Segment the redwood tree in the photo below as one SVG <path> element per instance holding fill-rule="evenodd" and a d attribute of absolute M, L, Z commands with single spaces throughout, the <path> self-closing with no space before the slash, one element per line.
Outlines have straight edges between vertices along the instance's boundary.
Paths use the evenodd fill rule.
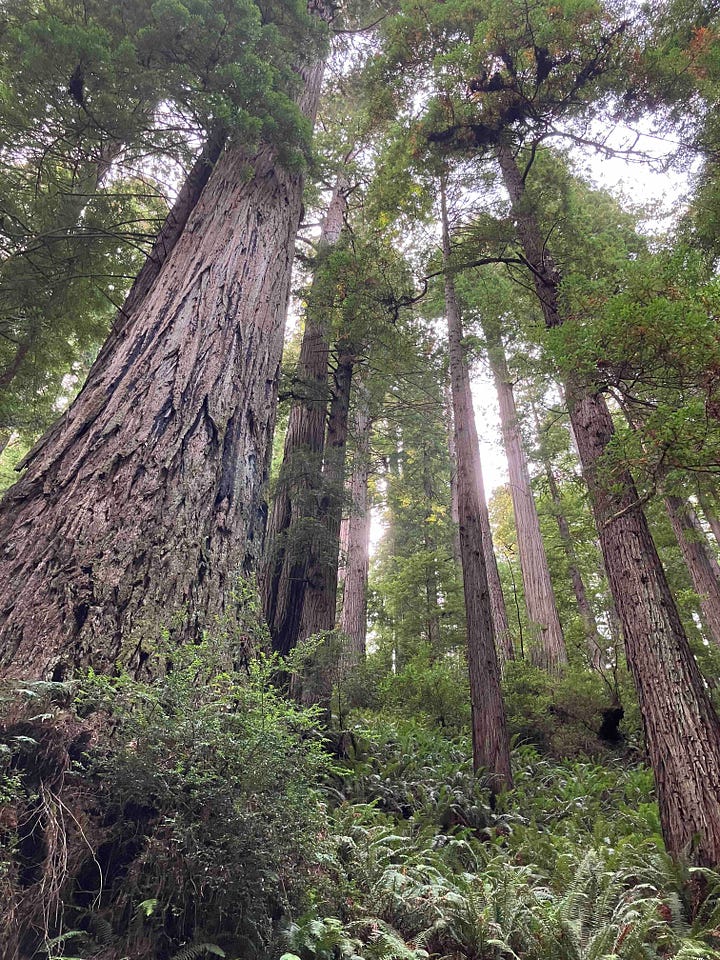
<path fill-rule="evenodd" d="M 50 441 L 27 459 L 27 472 L 0 504 L 2 563 L 0 570 L 0 654 L 4 675 L 62 678 L 71 667 L 89 663 L 108 669 L 119 659 L 137 671 L 151 655 L 154 640 L 166 626 L 177 641 L 197 636 L 216 616 L 232 616 L 234 577 L 253 573 L 265 527 L 263 496 L 296 231 L 301 213 L 303 174 L 298 162 L 279 162 L 278 147 L 263 142 L 253 151 L 234 144 L 219 160 L 186 227 L 151 290 L 134 316 L 131 335 L 116 342 L 111 355 L 92 369 L 86 385 Z M 297 103 L 307 129 L 316 112 L 324 63 L 314 52 L 297 71 Z M 312 0 L 307 8 L 312 16 L 329 22 L 333 4 Z"/>
<path fill-rule="evenodd" d="M 468 368 L 463 348 L 463 333 L 459 307 L 451 271 L 451 248 L 445 182 L 443 177 L 440 188 L 443 250 L 445 273 L 445 305 L 448 327 L 448 342 L 457 471 L 458 510 L 467 630 L 467 654 L 470 684 L 474 769 L 485 769 L 490 778 L 492 791 L 497 792 L 512 786 L 509 745 L 496 648 L 482 531 L 479 474 L 479 451 Z"/>
<path fill-rule="evenodd" d="M 550 572 L 531 484 L 527 458 L 523 447 L 512 382 L 500 332 L 490 321 L 483 322 L 489 361 L 497 392 L 503 441 L 508 464 L 510 489 L 517 532 L 518 550 L 528 616 L 533 634 L 530 649 L 530 658 L 533 663 L 552 672 L 557 672 L 567 660 L 564 638 L 558 614 Z"/>

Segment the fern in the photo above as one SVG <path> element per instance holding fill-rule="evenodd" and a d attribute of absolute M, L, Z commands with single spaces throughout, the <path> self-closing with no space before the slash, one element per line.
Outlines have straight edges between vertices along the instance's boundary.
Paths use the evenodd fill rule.
<path fill-rule="evenodd" d="M 221 957 L 226 957 L 225 953 L 220 947 L 215 944 L 209 943 L 196 943 L 185 946 L 172 957 L 172 960 L 194 960 L 206 954 Z"/>

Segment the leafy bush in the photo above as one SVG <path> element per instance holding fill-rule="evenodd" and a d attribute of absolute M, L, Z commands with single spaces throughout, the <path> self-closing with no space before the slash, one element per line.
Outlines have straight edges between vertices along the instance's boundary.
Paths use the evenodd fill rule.
<path fill-rule="evenodd" d="M 30 905 L 34 889 L 36 916 L 23 918 L 23 928 L 35 925 L 41 932 L 27 956 L 94 955 L 100 949 L 117 951 L 107 956 L 170 958 L 180 950 L 194 949 L 196 955 L 262 956 L 285 912 L 305 909 L 305 889 L 318 869 L 326 827 L 318 784 L 330 765 L 327 754 L 315 732 L 316 716 L 286 701 L 270 683 L 278 663 L 257 657 L 243 674 L 230 668 L 226 645 L 210 641 L 167 652 L 167 673 L 154 681 L 140 682 L 126 675 L 112 678 L 92 674 L 78 683 L 73 705 L 61 707 L 25 710 L 29 743 L 17 744 L 18 720 L 4 728 L 14 770 L 22 770 L 23 792 L 17 819 L 35 834 L 32 845 L 21 837 L 23 881 L 16 885 L 14 899 Z M 51 874 L 57 897 L 52 911 L 44 900 Z M 71 750 L 68 730 L 84 747 Z M 35 864 L 25 863 L 31 846 Z"/>

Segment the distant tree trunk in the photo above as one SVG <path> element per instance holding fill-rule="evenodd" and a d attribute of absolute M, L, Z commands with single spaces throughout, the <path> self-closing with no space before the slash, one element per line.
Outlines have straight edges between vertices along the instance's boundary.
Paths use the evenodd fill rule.
<path fill-rule="evenodd" d="M 278 164 L 275 150 L 263 144 L 252 157 L 239 147 L 224 152 L 170 257 L 133 319 L 132 336 L 118 340 L 111 357 L 91 370 L 87 383 L 50 442 L 28 458 L 28 472 L 0 502 L 0 658 L 5 676 L 62 678 L 71 668 L 90 663 L 100 670 L 113 669 L 117 659 L 136 671 L 143 666 L 164 626 L 178 643 L 196 637 L 218 617 L 233 617 L 233 579 L 253 573 L 264 533 L 265 507 L 263 503 L 295 239 L 301 211 L 303 176 Z M 323 71 L 322 61 L 302 70 L 303 88 L 298 104 L 309 119 L 315 116 Z M 330 4 L 312 3 L 315 14 L 330 20 Z"/>
<path fill-rule="evenodd" d="M 708 497 L 702 491 L 698 491 L 698 500 L 703 514 L 713 534 L 717 545 L 720 547 L 720 519 L 718 515 L 717 509 L 713 507 Z"/>
<path fill-rule="evenodd" d="M 500 334 L 486 321 L 483 325 L 487 344 L 489 360 L 497 392 L 503 440 L 508 464 L 511 495 L 517 533 L 518 550 L 526 604 L 532 637 L 529 650 L 531 662 L 549 672 L 558 673 L 567 661 L 567 655 L 562 628 L 560 623 L 537 511 L 532 491 L 527 459 L 523 448 L 512 383 Z"/>
<path fill-rule="evenodd" d="M 423 491 L 425 499 L 425 509 L 423 529 L 423 542 L 426 558 L 425 581 L 425 593 L 427 617 L 427 638 L 431 648 L 434 652 L 439 652 L 440 630 L 440 609 L 438 599 L 438 584 L 435 563 L 436 542 L 429 522 L 432 515 L 432 506 L 436 498 L 430 470 L 428 451 L 423 441 L 422 449 Z M 427 562 L 431 556 L 432 560 Z"/>
<path fill-rule="evenodd" d="M 509 744 L 500 680 L 500 670 L 497 656 L 483 540 L 479 483 L 479 449 L 473 408 L 469 374 L 463 348 L 463 330 L 452 273 L 445 272 L 445 304 L 448 326 L 450 371 L 457 461 L 459 527 L 467 628 L 467 651 L 470 685 L 474 770 L 484 769 L 490 778 L 492 791 L 498 792 L 512 786 Z M 440 185 L 442 214 L 443 258 L 446 271 L 450 264 L 451 250 L 444 177 Z"/>
<path fill-rule="evenodd" d="M 555 476 L 550 458 L 546 454 L 542 440 L 542 428 L 534 404 L 532 409 L 536 430 L 540 443 L 543 466 L 553 507 L 553 514 L 556 520 L 560 537 L 568 564 L 568 570 L 585 634 L 588 656 L 591 666 L 597 671 L 602 671 L 607 657 L 605 650 L 607 643 L 600 633 L 592 606 L 588 598 L 587 592 L 580 568 L 569 524 L 563 510 L 561 494 Z"/>
<path fill-rule="evenodd" d="M 694 590 L 698 595 L 702 617 L 714 642 L 720 645 L 720 565 L 712 553 L 701 525 L 692 507 L 681 498 L 673 495 L 666 495 L 664 499 L 673 530 L 692 581 Z"/>
<path fill-rule="evenodd" d="M 299 640 L 304 640 L 314 634 L 334 629 L 336 624 L 339 551 L 344 492 L 345 464 L 349 422 L 350 396 L 353 372 L 356 357 L 355 348 L 347 341 L 343 340 L 338 343 L 338 355 L 334 378 L 335 383 L 331 400 L 322 477 L 322 492 L 316 535 L 309 546 L 307 585 L 302 612 Z"/>
<path fill-rule="evenodd" d="M 452 411 L 452 398 L 450 384 L 446 383 L 444 401 L 450 465 L 451 511 L 451 519 L 453 526 L 453 558 L 459 567 L 461 562 L 459 528 L 459 513 L 457 483 L 457 462 Z"/>
<path fill-rule="evenodd" d="M 319 242 L 313 283 L 308 297 L 303 338 L 294 384 L 295 395 L 290 412 L 282 465 L 268 523 L 265 558 L 260 577 L 260 588 L 265 617 L 269 627 L 274 649 L 284 657 L 297 645 L 307 585 L 310 544 L 322 519 L 320 512 L 323 456 L 327 411 L 330 394 L 328 382 L 329 352 L 329 323 L 326 305 L 318 300 L 317 284 L 321 275 L 323 260 L 340 239 L 347 207 L 347 184 L 339 178 L 329 204 Z"/>
<path fill-rule="evenodd" d="M 506 662 L 515 658 L 515 654 L 494 546 L 485 491 L 481 457 L 478 449 L 477 468 L 477 478 L 480 507 L 480 520 L 491 605 L 493 623 L 500 666 L 503 672 Z M 454 526 L 453 537 L 454 556 L 457 563 L 461 565 L 459 534 L 459 517 L 457 497 L 457 461 L 455 449 L 454 426 L 452 412 L 452 397 L 449 398 L 447 421 L 448 427 L 448 441 L 451 471 L 451 514 Z"/>
<path fill-rule="evenodd" d="M 631 476 L 628 470 L 617 467 L 611 478 L 606 476 L 606 452 L 615 432 L 612 417 L 602 396 L 568 375 L 566 386 L 570 417 L 590 495 L 611 588 L 622 624 L 628 664 L 636 687 L 651 761 L 655 775 L 663 834 L 669 851 L 674 856 L 688 855 L 697 862 L 717 867 L 720 859 L 720 725 L 694 659 Z M 526 198 L 523 178 L 510 147 L 502 143 L 499 149 L 500 165 L 513 208 L 520 243 L 530 268 L 547 327 L 554 328 L 563 322 L 558 305 L 559 274 L 547 250 L 545 239 Z"/>
<path fill-rule="evenodd" d="M 347 549 L 344 576 L 344 591 L 340 627 L 348 639 L 344 653 L 345 671 L 350 670 L 365 659 L 367 626 L 367 595 L 371 515 L 368 492 L 368 485 L 370 466 L 370 442 L 372 423 L 370 414 L 369 393 L 363 378 L 359 377 L 354 420 L 354 431 L 356 438 L 356 448 L 350 485 L 350 512 L 347 524 Z"/>

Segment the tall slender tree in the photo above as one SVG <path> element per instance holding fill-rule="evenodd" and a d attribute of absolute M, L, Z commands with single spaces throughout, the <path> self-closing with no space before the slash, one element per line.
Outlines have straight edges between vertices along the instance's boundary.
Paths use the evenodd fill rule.
<path fill-rule="evenodd" d="M 484 768 L 490 778 L 493 791 L 498 792 L 512 785 L 509 745 L 502 695 L 482 532 L 479 475 L 479 451 L 468 368 L 463 349 L 463 329 L 452 273 L 452 256 L 445 177 L 440 182 L 441 218 L 450 375 L 453 404 L 457 476 L 459 527 L 467 628 L 467 652 L 470 683 L 474 768 Z"/>
<path fill-rule="evenodd" d="M 501 427 L 509 471 L 510 487 L 518 539 L 518 549 L 526 603 L 531 629 L 530 660 L 550 672 L 558 672 L 567 661 L 567 655 L 536 506 L 532 489 L 527 459 L 523 446 L 511 377 L 500 330 L 485 318 L 483 325 L 489 360 L 498 397 Z"/>
<path fill-rule="evenodd" d="M 367 607 L 371 512 L 369 499 L 370 449 L 372 422 L 370 403 L 371 398 L 366 376 L 361 375 L 357 380 L 356 399 L 352 427 L 355 439 L 355 449 L 349 487 L 349 515 L 347 519 L 347 529 L 342 608 L 340 619 L 340 628 L 347 639 L 344 658 L 346 670 L 363 661 L 366 655 Z"/>
<path fill-rule="evenodd" d="M 331 327 L 331 314 L 323 277 L 323 262 L 340 239 L 347 207 L 348 184 L 344 176 L 339 176 L 330 199 L 318 243 L 313 279 L 307 300 L 304 330 L 298 366 L 293 379 L 294 397 L 290 412 L 280 476 L 273 498 L 267 534 L 266 554 L 261 577 L 261 589 L 265 616 L 269 626 L 274 648 L 284 656 L 297 645 L 307 585 L 310 541 L 322 519 L 320 510 L 323 454 L 330 389 L 328 382 Z"/>

